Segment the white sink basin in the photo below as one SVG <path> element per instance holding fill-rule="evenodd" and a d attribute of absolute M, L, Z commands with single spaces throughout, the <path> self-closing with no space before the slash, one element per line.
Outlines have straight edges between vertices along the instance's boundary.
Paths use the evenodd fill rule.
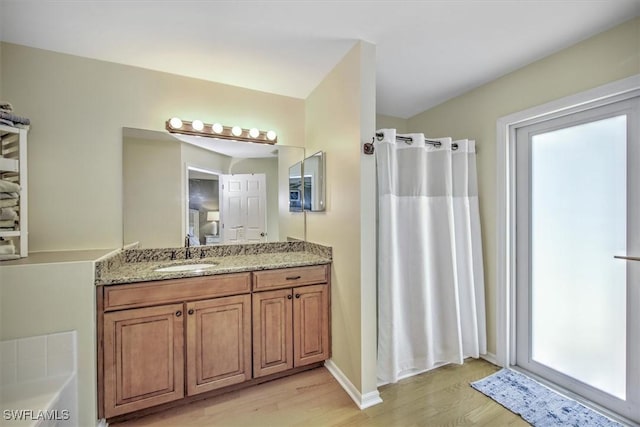
<path fill-rule="evenodd" d="M 160 268 L 155 269 L 154 271 L 159 272 L 173 272 L 192 271 L 196 272 L 210 268 L 215 266 L 218 264 L 208 263 L 201 263 L 197 264 L 187 264 L 171 266 Z"/>

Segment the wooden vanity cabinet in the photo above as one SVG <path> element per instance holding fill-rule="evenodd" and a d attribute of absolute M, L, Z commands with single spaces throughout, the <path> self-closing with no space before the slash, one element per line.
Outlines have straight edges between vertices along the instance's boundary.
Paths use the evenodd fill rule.
<path fill-rule="evenodd" d="M 251 295 L 242 295 L 186 303 L 187 316 L 186 341 L 187 361 L 186 365 L 187 379 L 187 394 L 192 395 L 244 382 L 251 379 Z"/>
<path fill-rule="evenodd" d="M 329 326 L 329 289 L 327 284 L 308 286 L 293 289 L 293 329 L 294 367 L 304 366 L 329 359 L 330 353 Z"/>
<path fill-rule="evenodd" d="M 185 397 L 243 382 L 251 379 L 251 272 L 225 275 L 108 286 L 99 289 L 99 327 L 102 331 L 102 342 L 99 360 L 99 394 L 102 398 L 101 414 L 107 419 L 181 399 Z"/>
<path fill-rule="evenodd" d="M 106 313 L 104 317 L 104 401 L 106 418 L 184 398 L 184 360 L 182 303 Z"/>
<path fill-rule="evenodd" d="M 293 356 L 293 318 L 292 293 L 291 288 L 290 289 L 253 293 L 253 327 L 254 331 L 253 344 L 253 369 L 255 377 L 260 377 L 288 370 L 294 367 Z"/>
<path fill-rule="evenodd" d="M 100 286 L 98 292 L 98 379 L 99 417 L 125 419 L 127 414 L 158 406 L 165 407 L 177 400 L 195 400 L 197 395 L 233 386 L 242 387 L 299 371 L 306 366 L 319 365 L 330 356 L 330 265 L 315 266 L 239 273 L 118 285 Z"/>
<path fill-rule="evenodd" d="M 253 371 L 256 378 L 323 361 L 330 357 L 330 331 L 329 267 L 325 265 L 292 269 L 273 270 L 254 273 L 254 290 L 286 287 L 278 290 L 253 292 Z M 297 282 L 306 286 L 291 286 Z"/>

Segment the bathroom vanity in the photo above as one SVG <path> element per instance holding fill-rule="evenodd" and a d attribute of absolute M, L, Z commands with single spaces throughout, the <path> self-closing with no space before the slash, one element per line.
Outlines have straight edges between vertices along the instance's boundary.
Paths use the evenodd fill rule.
<path fill-rule="evenodd" d="M 185 249 L 127 250 L 96 265 L 98 341 L 98 406 L 101 417 L 110 421 L 161 409 L 252 385 L 319 366 L 330 357 L 330 305 L 331 249 L 306 242 L 283 242 L 270 244 L 201 247 L 191 251 Z"/>

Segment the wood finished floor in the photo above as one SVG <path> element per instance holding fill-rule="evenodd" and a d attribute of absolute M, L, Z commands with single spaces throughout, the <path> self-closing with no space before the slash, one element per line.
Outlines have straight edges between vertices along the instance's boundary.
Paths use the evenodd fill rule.
<path fill-rule="evenodd" d="M 524 420 L 470 387 L 469 382 L 482 378 L 498 370 L 494 365 L 482 360 L 469 360 L 463 365 L 447 366 L 379 388 L 383 403 L 361 411 L 325 368 L 320 368 L 202 401 L 192 403 L 182 407 L 112 425 L 119 427 L 259 426 L 416 426 L 529 426 Z"/>

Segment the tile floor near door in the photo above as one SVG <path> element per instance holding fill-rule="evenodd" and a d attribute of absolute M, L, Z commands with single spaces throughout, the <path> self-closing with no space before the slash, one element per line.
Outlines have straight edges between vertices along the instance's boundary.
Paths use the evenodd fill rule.
<path fill-rule="evenodd" d="M 113 425 L 114 427 L 243 426 L 406 426 L 528 426 L 525 421 L 469 386 L 470 382 L 480 379 L 498 370 L 494 365 L 482 360 L 469 360 L 463 365 L 450 365 L 380 388 L 382 403 L 361 412 L 326 369 L 320 368 L 191 404 L 159 413 Z"/>

